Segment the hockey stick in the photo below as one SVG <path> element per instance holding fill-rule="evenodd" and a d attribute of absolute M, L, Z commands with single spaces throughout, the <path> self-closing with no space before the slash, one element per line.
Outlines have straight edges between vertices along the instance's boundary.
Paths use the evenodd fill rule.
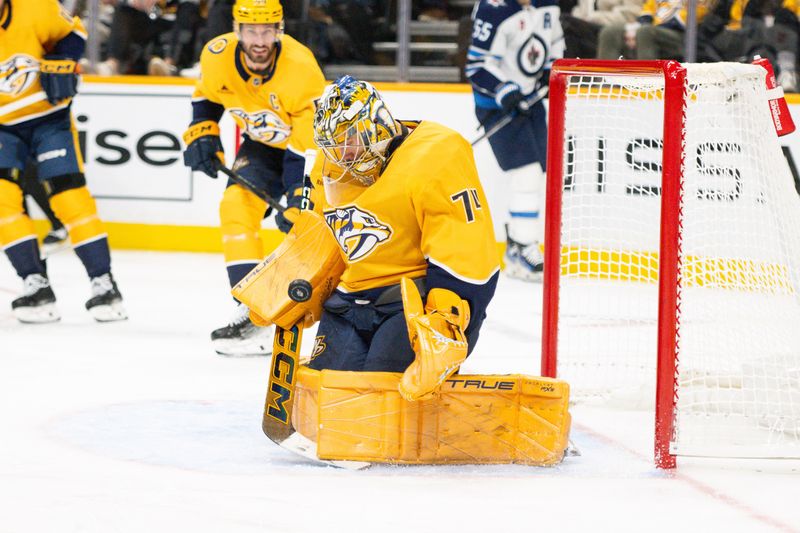
<path fill-rule="evenodd" d="M 352 461 L 330 461 L 319 459 L 316 452 L 316 443 L 298 432 L 292 422 L 293 407 L 296 394 L 295 388 L 300 365 L 299 352 L 301 345 L 303 328 L 301 320 L 288 330 L 276 325 L 273 349 L 273 356 L 271 361 L 268 387 L 262 424 L 263 431 L 270 440 L 282 447 L 317 463 L 353 470 L 358 470 L 368 467 L 371 463 Z"/>
<path fill-rule="evenodd" d="M 518 117 L 521 111 L 526 112 L 540 101 L 547 97 L 549 90 L 549 86 L 545 85 L 527 99 L 521 101 L 518 108 L 505 115 L 492 125 L 489 129 L 485 129 L 484 133 L 470 143 L 472 147 L 484 139 L 489 138 Z"/>
<path fill-rule="evenodd" d="M 227 167 L 217 160 L 215 163 L 216 168 L 237 184 L 243 187 L 263 200 L 271 207 L 277 211 L 283 213 L 286 209 L 286 208 L 247 179 L 235 171 Z"/>

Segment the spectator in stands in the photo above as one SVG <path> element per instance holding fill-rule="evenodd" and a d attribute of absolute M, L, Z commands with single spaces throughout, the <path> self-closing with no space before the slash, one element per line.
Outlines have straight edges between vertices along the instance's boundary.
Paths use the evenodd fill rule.
<path fill-rule="evenodd" d="M 375 0 L 311 0 L 309 16 L 314 26 L 308 45 L 321 63 L 352 63 L 373 64 L 373 57 L 374 25 L 373 20 L 380 4 Z"/>
<path fill-rule="evenodd" d="M 195 59 L 199 58 L 199 54 L 195 49 L 195 42 L 201 22 L 200 9 L 200 0 L 180 0 L 176 8 L 174 22 L 169 30 L 160 36 L 163 56 L 153 55 L 150 59 L 148 65 L 148 74 L 153 75 L 170 76 L 177 75 L 179 68 L 186 68 L 193 63 Z"/>
<path fill-rule="evenodd" d="M 418 21 L 424 22 L 443 21 L 448 20 L 448 5 L 447 0 L 421 0 L 420 5 L 419 12 L 416 17 Z"/>
<path fill-rule="evenodd" d="M 796 60 L 798 51 L 800 26 L 797 19 L 800 14 L 800 0 L 750 0 L 745 7 L 741 30 L 746 34 L 747 58 L 748 62 L 755 55 L 766 57 L 776 66 L 778 83 L 788 92 L 798 92 L 798 77 Z"/>
<path fill-rule="evenodd" d="M 565 57 L 593 58 L 597 56 L 598 36 L 603 27 L 611 25 L 623 25 L 627 23 L 635 22 L 642 9 L 642 0 L 579 0 L 559 3 L 562 11 L 561 24 L 564 32 L 566 48 Z"/>
<path fill-rule="evenodd" d="M 143 73 L 146 65 L 153 73 L 160 74 L 174 73 L 180 64 L 190 63 L 194 50 L 193 42 L 199 17 L 199 0 L 100 0 L 105 4 L 110 4 L 115 6 L 108 46 L 108 58 L 96 66 L 96 73 L 102 75 L 115 75 L 123 72 Z"/>
<path fill-rule="evenodd" d="M 636 22 L 623 24 L 614 24 L 604 27 L 600 32 L 598 40 L 598 59 L 616 59 L 620 57 L 640 59 L 673 59 L 684 60 L 684 30 L 687 18 L 686 8 L 687 0 L 646 0 L 639 17 Z M 709 0 L 699 0 L 697 4 L 697 20 L 700 24 L 708 11 Z"/>

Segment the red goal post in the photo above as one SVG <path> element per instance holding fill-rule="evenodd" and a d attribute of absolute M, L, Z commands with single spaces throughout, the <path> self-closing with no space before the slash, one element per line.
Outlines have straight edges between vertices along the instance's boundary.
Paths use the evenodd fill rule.
<path fill-rule="evenodd" d="M 771 124 L 762 69 L 749 65 L 683 65 L 674 61 L 559 60 L 553 67 L 550 82 L 542 356 L 542 375 L 570 381 L 575 396 L 637 386 L 655 389 L 655 462 L 661 468 L 675 467 L 675 454 L 726 456 L 800 456 L 800 376 L 781 377 L 800 360 L 800 338 L 790 331 L 790 322 L 799 317 L 800 243 L 786 228 L 800 221 L 800 207 Z M 779 341 L 765 343 L 762 354 L 747 355 L 759 345 L 735 342 L 740 329 L 752 336 L 776 336 Z M 758 434 L 778 426 L 778 431 L 759 439 L 739 436 L 753 426 Z M 765 326 L 750 313 L 764 313 Z"/>

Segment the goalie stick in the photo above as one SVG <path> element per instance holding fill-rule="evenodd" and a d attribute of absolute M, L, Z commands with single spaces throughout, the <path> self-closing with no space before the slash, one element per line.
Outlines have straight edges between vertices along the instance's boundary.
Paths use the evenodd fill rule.
<path fill-rule="evenodd" d="M 481 141 L 492 136 L 519 116 L 520 112 L 515 109 L 501 118 L 488 129 L 485 129 L 484 133 L 470 143 L 472 147 Z M 520 102 L 520 107 L 522 112 L 526 112 L 538 102 L 547 97 L 549 90 L 549 86 L 545 85 L 530 97 Z"/>
<path fill-rule="evenodd" d="M 292 421 L 297 375 L 300 366 L 299 355 L 302 338 L 302 320 L 287 330 L 276 325 L 274 338 L 273 355 L 270 366 L 269 380 L 262 424 L 263 431 L 269 439 L 283 448 L 318 463 L 351 470 L 358 470 L 368 467 L 372 463 L 352 461 L 330 461 L 319 459 L 316 452 L 316 443 L 299 433 L 294 426 Z"/>

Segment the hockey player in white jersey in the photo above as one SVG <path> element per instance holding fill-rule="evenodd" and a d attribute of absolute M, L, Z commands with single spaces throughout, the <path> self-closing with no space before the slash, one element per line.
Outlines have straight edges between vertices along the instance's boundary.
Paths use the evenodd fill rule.
<path fill-rule="evenodd" d="M 556 0 L 482 0 L 476 4 L 472 14 L 473 25 L 472 42 L 468 52 L 466 74 L 473 87 L 477 118 L 486 130 L 510 114 L 515 118 L 487 139 L 500 166 L 511 181 L 510 222 L 507 227 L 508 238 L 505 259 L 505 272 L 510 276 L 535 281 L 541 279 L 543 261 L 540 246 L 543 239 L 543 219 L 545 182 L 544 175 L 546 156 L 546 112 L 542 101 L 549 79 L 550 68 L 555 60 L 563 56 L 564 48 L 563 32 L 559 21 L 560 11 Z"/>

